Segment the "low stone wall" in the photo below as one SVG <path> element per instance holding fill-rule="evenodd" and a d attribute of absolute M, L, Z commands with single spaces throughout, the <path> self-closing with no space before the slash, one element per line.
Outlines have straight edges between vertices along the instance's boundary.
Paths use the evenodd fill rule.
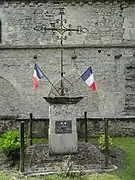
<path fill-rule="evenodd" d="M 20 122 L 22 121 L 26 122 L 24 123 L 25 127 L 25 134 L 28 135 L 29 129 L 29 119 L 5 119 L 7 120 L 1 119 L 0 122 L 0 133 L 2 133 L 8 130 L 19 130 L 20 126 Z M 38 119 L 34 120 L 33 119 L 32 128 L 33 137 L 40 138 L 47 138 L 48 136 L 48 129 L 49 121 L 46 119 L 43 120 L 42 118 L 42 120 Z"/>
<path fill-rule="evenodd" d="M 135 122 L 131 120 L 125 120 L 121 121 L 117 120 L 112 120 L 108 122 L 109 124 L 109 134 L 112 136 L 135 136 Z M 88 121 L 88 126 L 87 124 L 88 130 L 88 137 L 94 137 L 99 136 L 104 133 L 104 121 Z M 83 124 L 80 122 L 78 122 L 77 125 L 78 134 L 80 138 L 83 138 L 85 133 L 85 131 L 84 124 Z"/>
<path fill-rule="evenodd" d="M 20 126 L 20 121 L 19 121 L 15 118 L 9 118 L 3 119 L 5 118 L 1 119 L 0 120 L 0 134 L 1 134 L 6 131 L 11 130 L 19 130 Z M 25 134 L 27 132 L 28 128 L 28 120 L 25 120 Z"/>
<path fill-rule="evenodd" d="M 122 119 L 113 119 L 109 120 L 109 134 L 112 136 L 135 136 L 135 118 L 124 118 Z M 48 134 L 49 120 L 47 119 L 33 119 L 33 125 L 32 123 L 33 131 L 33 137 L 40 138 L 48 138 Z M 0 122 L 0 133 L 1 133 L 8 130 L 19 130 L 20 125 L 20 121 L 24 121 L 25 123 L 25 134 L 28 134 L 28 119 L 20 119 L 12 118 L 10 119 L 1 119 Z M 88 137 L 93 137 L 98 136 L 104 133 L 104 121 L 100 119 L 88 119 Z M 84 120 L 78 118 L 77 121 L 77 127 L 78 137 L 83 138 L 84 138 L 85 133 Z"/>

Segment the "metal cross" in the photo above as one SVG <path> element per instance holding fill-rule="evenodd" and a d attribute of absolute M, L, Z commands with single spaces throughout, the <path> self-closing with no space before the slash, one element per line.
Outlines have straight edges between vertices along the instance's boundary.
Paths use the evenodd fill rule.
<path fill-rule="evenodd" d="M 67 21 L 66 19 L 63 19 L 63 15 L 65 15 L 65 8 L 61 7 L 60 6 L 59 11 L 60 19 L 56 19 L 54 22 L 50 23 L 51 27 L 47 27 L 44 25 L 38 26 L 34 28 L 37 31 L 41 31 L 42 33 L 46 33 L 46 31 L 52 31 L 53 36 L 54 35 L 56 31 L 57 32 L 60 34 L 60 38 L 59 36 L 56 37 L 60 40 L 60 44 L 61 58 L 61 62 L 60 60 L 61 68 L 61 96 L 64 96 L 64 86 L 63 79 L 64 75 L 63 68 L 63 40 L 67 39 L 67 36 L 64 36 L 64 33 L 67 32 L 68 32 L 68 35 L 72 36 L 72 32 L 76 32 L 77 34 L 81 34 L 86 32 L 89 31 L 85 28 L 82 28 L 82 26 L 77 26 L 77 28 L 72 28 L 72 26 L 73 25 L 69 24 L 67 29 L 64 25 L 64 22 L 66 25 Z"/>

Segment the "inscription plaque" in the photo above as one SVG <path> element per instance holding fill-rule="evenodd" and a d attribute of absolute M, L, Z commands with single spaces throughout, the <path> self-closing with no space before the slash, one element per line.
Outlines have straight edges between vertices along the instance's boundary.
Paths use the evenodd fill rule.
<path fill-rule="evenodd" d="M 55 133 L 58 134 L 65 134 L 72 133 L 72 124 L 71 120 L 66 120 L 68 121 L 56 121 L 55 124 Z"/>

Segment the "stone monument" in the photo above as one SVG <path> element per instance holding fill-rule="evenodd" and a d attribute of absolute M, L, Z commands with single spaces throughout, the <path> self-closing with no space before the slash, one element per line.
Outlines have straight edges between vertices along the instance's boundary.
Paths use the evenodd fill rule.
<path fill-rule="evenodd" d="M 76 109 L 75 104 L 76 104 L 84 97 L 66 97 L 64 86 L 63 78 L 64 79 L 65 79 L 64 75 L 63 66 L 63 40 L 66 40 L 67 36 L 63 36 L 65 35 L 63 34 L 68 32 L 69 35 L 72 35 L 72 32 L 76 32 L 77 34 L 81 34 L 86 32 L 89 31 L 85 28 L 82 28 L 82 26 L 78 26 L 77 28 L 72 28 L 72 26 L 70 23 L 67 27 L 67 24 L 66 26 L 67 20 L 63 18 L 63 15 L 65 15 L 65 10 L 62 6 L 59 8 L 59 12 L 60 18 L 50 23 L 51 27 L 46 27 L 45 25 L 41 25 L 34 28 L 35 30 L 40 31 L 44 33 L 47 31 L 52 31 L 53 34 L 57 33 L 60 34 L 60 38 L 58 35 L 57 37 L 60 41 L 60 53 L 61 51 L 60 61 L 61 67 L 60 65 L 61 73 L 60 71 L 61 76 L 60 87 L 61 92 L 60 92 L 52 85 L 55 89 L 59 95 L 60 96 L 52 97 L 44 97 L 45 100 L 50 104 L 49 109 L 49 152 L 50 154 L 59 153 L 57 154 L 66 153 L 73 153 L 77 152 L 77 140 L 76 119 Z"/>
<path fill-rule="evenodd" d="M 55 98 L 49 97 L 44 97 L 44 98 L 49 104 L 49 148 L 49 153 L 52 154 L 65 154 L 76 153 L 78 150 L 78 142 L 76 126 L 76 104 L 84 97 L 53 97 Z"/>

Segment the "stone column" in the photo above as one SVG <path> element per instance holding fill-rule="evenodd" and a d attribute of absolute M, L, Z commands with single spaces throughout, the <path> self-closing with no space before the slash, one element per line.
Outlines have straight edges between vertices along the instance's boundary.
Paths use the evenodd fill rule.
<path fill-rule="evenodd" d="M 77 137 L 76 120 L 76 104 L 83 98 L 81 97 L 72 98 L 70 97 L 57 97 L 53 98 L 45 98 L 47 102 L 49 102 L 49 146 L 49 153 L 52 154 L 65 154 L 76 153 L 78 150 L 78 141 Z"/>

